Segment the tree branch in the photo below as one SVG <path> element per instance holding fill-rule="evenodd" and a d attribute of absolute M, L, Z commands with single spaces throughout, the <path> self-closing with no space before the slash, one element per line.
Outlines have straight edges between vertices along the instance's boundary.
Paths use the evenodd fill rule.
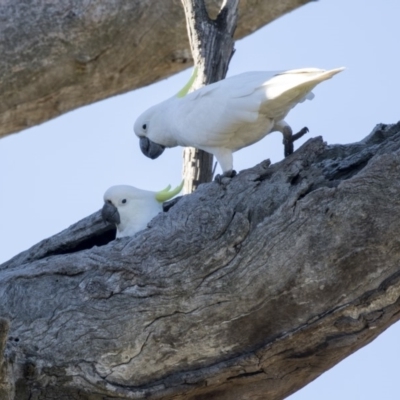
<path fill-rule="evenodd" d="M 0 316 L 9 321 L 10 331 L 5 347 L 5 361 L 13 366 L 9 375 L 17 400 L 29 398 L 96 400 L 103 399 L 237 399 L 254 398 L 283 399 L 376 337 L 400 317 L 399 219 L 392 216 L 400 213 L 400 127 L 399 123 L 391 126 L 380 125 L 362 142 L 346 145 L 327 146 L 320 138 L 311 139 L 290 157 L 274 165 L 265 162 L 241 173 L 224 186 L 213 182 L 202 186 L 193 194 L 185 196 L 166 213 L 160 213 L 145 230 L 132 237 L 107 242 L 108 227 L 100 223 L 97 213 L 0 266 Z"/>
<path fill-rule="evenodd" d="M 234 52 L 234 41 L 233 36 L 237 25 L 239 0 L 225 0 L 215 20 L 210 19 L 206 8 L 204 0 L 182 0 L 183 7 L 185 11 L 189 41 L 191 46 L 194 63 L 197 68 L 197 76 L 192 88 L 194 90 L 206 85 L 220 80 L 225 78 L 228 68 L 230 60 Z M 205 151 L 189 147 L 184 149 L 183 154 L 183 162 L 184 193 L 191 193 L 202 183 L 210 182 L 212 178 L 213 156 Z"/>
<path fill-rule="evenodd" d="M 36 125 L 81 106 L 161 80 L 186 68 L 192 61 L 187 39 L 182 9 L 175 0 L 163 0 L 131 1 L 115 0 L 111 2 L 71 0 L 67 3 L 38 0 L 2 0 L 0 7 L 0 107 L 0 137 Z M 236 37 L 241 38 L 286 13 L 311 0 L 271 0 L 267 2 L 248 0 L 240 5 L 241 18 Z M 215 10 L 220 0 L 209 0 L 206 4 Z"/>

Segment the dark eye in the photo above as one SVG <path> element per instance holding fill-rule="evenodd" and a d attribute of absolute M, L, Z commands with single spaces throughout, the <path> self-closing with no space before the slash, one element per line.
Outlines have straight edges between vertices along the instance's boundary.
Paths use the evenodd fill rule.
<path fill-rule="evenodd" d="M 147 124 L 143 124 L 142 127 L 143 130 L 146 130 L 147 128 Z"/>
<path fill-rule="evenodd" d="M 109 204 L 112 204 L 112 201 L 111 200 L 107 200 L 108 205 Z"/>
<path fill-rule="evenodd" d="M 123 199 L 122 202 L 124 204 L 128 201 L 125 199 Z"/>

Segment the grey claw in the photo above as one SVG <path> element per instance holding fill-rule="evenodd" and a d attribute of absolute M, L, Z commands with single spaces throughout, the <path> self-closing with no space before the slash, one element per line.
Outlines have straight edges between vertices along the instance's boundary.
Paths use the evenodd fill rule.
<path fill-rule="evenodd" d="M 226 178 L 230 179 L 236 176 L 237 174 L 238 173 L 234 170 L 229 170 L 231 171 L 227 171 L 222 174 L 218 174 L 216 175 L 214 180 L 218 183 L 221 184 L 223 183 L 223 179 Z"/>
<path fill-rule="evenodd" d="M 303 127 L 298 133 L 289 135 L 285 135 L 283 140 L 284 148 L 284 156 L 286 157 L 292 154 L 294 150 L 294 146 L 293 143 L 300 138 L 310 130 L 306 127 Z"/>

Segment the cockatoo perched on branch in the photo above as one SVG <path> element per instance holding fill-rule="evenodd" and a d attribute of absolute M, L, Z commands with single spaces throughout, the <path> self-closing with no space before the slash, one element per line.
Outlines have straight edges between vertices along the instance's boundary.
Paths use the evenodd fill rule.
<path fill-rule="evenodd" d="M 183 186 L 183 180 L 181 185 L 172 190 L 170 185 L 160 192 L 155 192 L 143 190 L 127 185 L 119 185 L 110 187 L 104 194 L 104 205 L 102 209 L 102 216 L 105 221 L 116 225 L 117 231 L 116 237 L 132 236 L 137 232 L 146 228 L 147 224 L 160 212 L 163 211 L 163 203 L 173 197 L 181 191 Z"/>
<path fill-rule="evenodd" d="M 233 152 L 257 142 L 273 131 L 279 131 L 284 135 L 285 157 L 293 152 L 293 142 L 305 134 L 309 130 L 305 128 L 293 136 L 291 127 L 283 120 L 291 109 L 299 103 L 314 97 L 312 90 L 315 86 L 341 72 L 344 68 L 333 69 L 328 71 L 314 68 L 306 68 L 280 72 L 249 72 L 234 76 L 203 87 L 188 94 L 191 85 L 195 78 L 196 70 L 188 84 L 175 96 L 148 109 L 136 121 L 134 127 L 135 134 L 140 138 L 140 148 L 147 157 L 154 159 L 161 155 L 166 147 L 191 146 L 204 150 L 214 155 L 221 166 L 225 176 L 233 176 Z"/>

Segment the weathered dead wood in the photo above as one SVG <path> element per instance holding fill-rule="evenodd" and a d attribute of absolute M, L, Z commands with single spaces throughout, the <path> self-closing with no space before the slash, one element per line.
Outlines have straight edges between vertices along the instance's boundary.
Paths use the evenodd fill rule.
<path fill-rule="evenodd" d="M 229 64 L 234 52 L 234 35 L 237 25 L 239 0 L 224 0 L 216 19 L 211 19 L 207 11 L 204 0 L 181 0 L 184 7 L 189 40 L 197 75 L 191 89 L 195 90 L 205 85 L 216 82 L 226 77 Z M 210 153 L 192 147 L 188 147 L 183 149 L 183 167 L 184 189 L 185 194 L 194 192 L 200 184 L 212 181 L 213 157 Z"/>
<path fill-rule="evenodd" d="M 290 157 L 277 164 L 262 163 L 221 185 L 214 182 L 200 186 L 196 192 L 183 198 L 166 213 L 159 214 L 147 229 L 130 238 L 107 242 L 107 227 L 100 223 L 97 213 L 0 266 L 0 317 L 9 320 L 10 330 L 4 354 L 18 400 L 31 398 L 100 400 L 105 399 L 281 399 L 300 388 L 336 363 L 372 340 L 400 317 L 400 219 L 396 217 L 400 212 L 400 123 L 392 126 L 378 126 L 368 138 L 356 144 L 328 146 L 319 138 L 311 139 Z M 98 247 L 83 249 L 97 243 Z"/>
<path fill-rule="evenodd" d="M 3 355 L 5 354 L 6 344 L 8 338 L 9 326 L 9 321 L 0 318 L 0 399 L 7 400 L 12 400 L 14 395 L 13 390 L 13 386 L 10 382 L 10 378 L 13 379 L 12 375 L 9 370 L 9 364 L 8 360 L 5 360 Z"/>
<path fill-rule="evenodd" d="M 64 2 L 37 0 L 2 0 L 0 7 L 0 137 L 38 124 L 81 106 L 158 81 L 188 67 L 192 62 L 186 31 L 184 14 L 179 0 L 113 1 L 93 0 L 89 1 L 75 0 Z M 284 14 L 311 0 L 272 0 L 265 2 L 246 0 L 239 5 L 241 17 L 236 34 L 238 39 L 245 36 Z M 214 16 L 220 4 L 220 0 L 208 0 L 207 5 Z"/>

